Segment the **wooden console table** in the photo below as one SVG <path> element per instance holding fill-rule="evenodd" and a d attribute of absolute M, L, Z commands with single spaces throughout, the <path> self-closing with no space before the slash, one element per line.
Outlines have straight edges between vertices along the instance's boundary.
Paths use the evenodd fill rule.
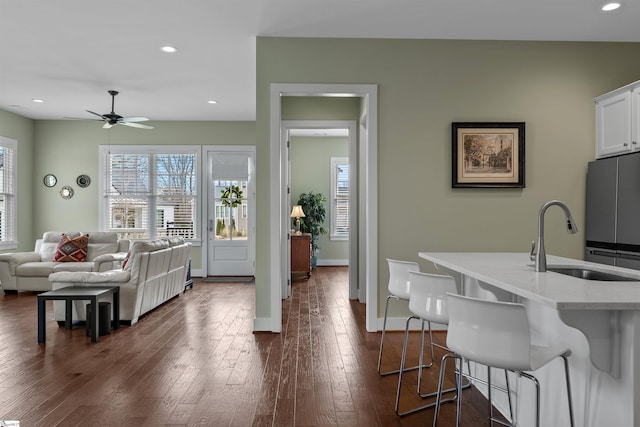
<path fill-rule="evenodd" d="M 311 233 L 304 233 L 299 235 L 292 234 L 290 242 L 291 260 L 291 271 L 292 275 L 295 273 L 306 273 L 308 279 L 311 275 Z"/>

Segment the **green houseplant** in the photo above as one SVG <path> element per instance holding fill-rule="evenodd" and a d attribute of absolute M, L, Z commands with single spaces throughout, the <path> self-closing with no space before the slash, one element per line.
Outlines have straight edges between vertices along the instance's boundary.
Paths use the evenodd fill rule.
<path fill-rule="evenodd" d="M 325 204 L 327 200 L 325 196 L 321 193 L 310 192 L 302 193 L 299 198 L 297 204 L 301 205 L 303 211 L 306 217 L 300 217 L 300 228 L 302 233 L 311 233 L 312 255 L 312 268 L 316 267 L 316 252 L 320 249 L 317 242 L 319 235 L 328 233 L 327 229 L 323 227 L 326 215 L 326 209 Z"/>

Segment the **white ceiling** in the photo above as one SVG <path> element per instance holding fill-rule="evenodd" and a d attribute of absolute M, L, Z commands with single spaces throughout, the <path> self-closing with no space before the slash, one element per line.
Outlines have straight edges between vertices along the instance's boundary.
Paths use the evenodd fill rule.
<path fill-rule="evenodd" d="M 153 120 L 255 120 L 255 39 L 259 36 L 520 40 L 619 41 L 640 42 L 640 0 L 624 0 L 621 9 L 606 14 L 600 11 L 601 1 L 590 0 L 191 0 L 183 2 L 172 0 L 0 0 L 0 108 L 34 119 L 89 118 L 88 110 L 106 114 L 112 109 L 108 89 L 121 91 L 115 101 L 115 112 L 124 116 L 146 116 Z M 166 54 L 159 50 L 164 44 L 179 48 L 178 53 Z M 45 99 L 44 103 L 33 103 L 32 98 Z M 207 104 L 210 99 L 218 100 L 217 104 Z"/>

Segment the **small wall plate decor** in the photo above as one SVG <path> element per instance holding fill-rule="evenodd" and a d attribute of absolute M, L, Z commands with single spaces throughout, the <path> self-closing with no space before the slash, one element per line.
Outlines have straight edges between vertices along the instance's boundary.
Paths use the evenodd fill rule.
<path fill-rule="evenodd" d="M 46 187 L 54 187 L 57 183 L 57 179 L 55 175 L 51 174 L 48 174 L 43 178 L 43 182 Z"/>
<path fill-rule="evenodd" d="M 84 175 L 79 175 L 76 180 L 77 185 L 81 188 L 85 188 L 89 186 L 91 181 L 89 176 L 82 174 Z"/>
<path fill-rule="evenodd" d="M 74 193 L 74 191 L 72 187 L 68 186 L 63 186 L 61 190 L 60 189 L 60 194 L 63 199 L 69 199 L 73 197 Z"/>

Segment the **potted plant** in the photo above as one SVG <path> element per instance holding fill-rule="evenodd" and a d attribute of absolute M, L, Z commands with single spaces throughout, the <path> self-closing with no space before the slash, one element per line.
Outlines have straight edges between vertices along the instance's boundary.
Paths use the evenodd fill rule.
<path fill-rule="evenodd" d="M 319 235 L 323 234 L 327 234 L 327 229 L 323 227 L 326 215 L 326 209 L 325 204 L 327 200 L 325 196 L 321 193 L 307 192 L 309 193 L 302 193 L 299 198 L 297 204 L 301 205 L 305 216 L 300 218 L 300 228 L 302 233 L 311 233 L 312 264 L 312 268 L 316 268 L 317 259 L 315 254 L 320 249 L 317 243 Z"/>

